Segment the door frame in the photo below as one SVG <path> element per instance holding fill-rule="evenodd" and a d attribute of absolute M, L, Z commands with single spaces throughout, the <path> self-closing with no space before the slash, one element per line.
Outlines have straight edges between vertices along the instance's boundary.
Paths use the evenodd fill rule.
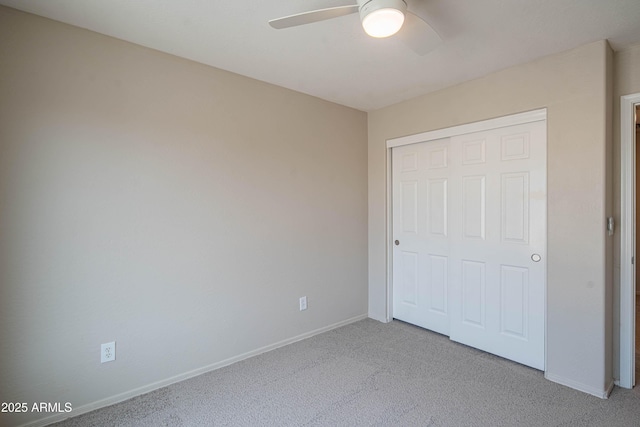
<path fill-rule="evenodd" d="M 386 240 L 385 244 L 386 252 L 386 308 L 385 319 L 388 323 L 393 320 L 393 251 L 392 242 L 393 222 L 392 199 L 392 148 L 400 146 L 424 142 L 466 134 L 533 122 L 547 120 L 547 108 L 534 110 L 510 115 L 431 131 L 386 140 L 387 153 L 386 178 L 387 183 L 386 200 Z M 546 338 L 547 334 L 546 327 L 546 284 L 547 280 L 545 276 L 545 287 L 544 291 L 545 305 L 544 321 L 545 351 L 544 363 L 546 367 Z"/>
<path fill-rule="evenodd" d="M 636 284 L 635 269 L 632 259 L 636 257 L 635 220 L 636 207 L 635 182 L 636 173 L 635 120 L 635 106 L 640 103 L 640 93 L 622 96 L 620 105 L 621 147 L 621 202 L 620 225 L 620 293 L 619 301 L 620 307 L 620 330 L 619 379 L 615 384 L 625 388 L 632 388 L 635 383 L 635 315 Z"/>

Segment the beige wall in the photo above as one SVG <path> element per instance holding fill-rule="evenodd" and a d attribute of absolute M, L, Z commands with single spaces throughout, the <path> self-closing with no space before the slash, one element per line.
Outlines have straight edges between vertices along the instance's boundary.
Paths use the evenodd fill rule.
<path fill-rule="evenodd" d="M 327 327 L 367 315 L 367 119 L 365 113 L 73 27 L 0 7 L 0 328 L 0 395 L 5 402 L 71 402 L 74 408 L 138 391 L 189 372 L 210 368 L 217 363 Z M 99 364 L 100 343 L 117 340 L 117 361 Z M 0 425 L 15 425 L 47 415 L 1 416 Z M 308 311 L 298 311 L 298 297 L 308 296 Z"/>
<path fill-rule="evenodd" d="M 607 287 L 611 283 L 612 271 L 607 266 L 612 239 L 605 235 L 605 218 L 611 214 L 612 206 L 606 202 L 607 190 L 611 183 L 610 149 L 607 120 L 611 83 L 607 75 L 612 58 L 607 42 L 597 42 L 571 51 L 498 72 L 483 78 L 372 112 L 369 117 L 369 313 L 371 317 L 384 321 L 386 302 L 386 175 L 387 153 L 384 142 L 388 139 L 540 108 L 548 108 L 548 176 L 547 347 L 546 374 L 550 378 L 595 394 L 602 394 L 611 383 L 611 370 L 607 363 L 611 356 L 610 303 Z"/>
<path fill-rule="evenodd" d="M 622 51 L 615 52 L 614 59 L 613 120 L 613 140 L 614 152 L 613 156 L 614 166 L 614 203 L 616 220 L 620 225 L 621 203 L 621 161 L 620 140 L 621 136 L 620 100 L 621 96 L 640 93 L 640 43 Z M 619 335 L 620 281 L 620 234 L 616 233 L 614 241 L 614 271 L 613 302 L 614 308 L 613 317 L 614 321 L 613 346 L 614 350 L 613 359 L 615 377 L 619 376 Z"/>

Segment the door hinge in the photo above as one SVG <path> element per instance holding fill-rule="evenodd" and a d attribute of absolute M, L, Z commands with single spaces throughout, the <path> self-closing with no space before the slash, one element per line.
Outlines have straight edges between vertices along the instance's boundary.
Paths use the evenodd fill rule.
<path fill-rule="evenodd" d="M 634 265 L 634 258 L 633 256 L 631 261 L 632 265 Z"/>

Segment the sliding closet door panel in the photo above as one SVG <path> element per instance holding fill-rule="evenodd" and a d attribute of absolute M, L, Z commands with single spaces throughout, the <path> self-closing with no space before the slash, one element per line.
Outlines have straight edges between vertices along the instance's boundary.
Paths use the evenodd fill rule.
<path fill-rule="evenodd" d="M 451 316 L 450 339 L 544 370 L 544 325 L 546 265 L 546 127 L 543 121 L 488 131 L 452 137 L 450 143 L 452 175 L 451 180 L 450 251 L 451 279 L 449 299 Z M 471 150 L 474 146 L 482 146 L 483 150 Z"/>
<path fill-rule="evenodd" d="M 449 288 L 448 217 L 449 143 L 447 139 L 424 144 L 418 144 L 395 148 L 392 153 L 394 238 L 393 247 L 393 313 L 395 318 L 444 334 L 449 333 Z"/>

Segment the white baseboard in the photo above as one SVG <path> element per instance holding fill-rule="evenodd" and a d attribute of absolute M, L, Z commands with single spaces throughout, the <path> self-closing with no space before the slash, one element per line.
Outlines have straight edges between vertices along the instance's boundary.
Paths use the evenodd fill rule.
<path fill-rule="evenodd" d="M 57 414 L 40 419 L 22 425 L 19 427 L 41 427 L 73 417 L 81 415 L 92 411 L 98 409 L 112 405 L 175 383 L 180 382 L 258 355 L 317 335 L 367 318 L 367 314 L 364 314 L 339 322 L 266 346 L 215 363 L 159 381 L 116 395 L 75 408 L 73 408 L 73 416 L 68 413 L 63 413 Z"/>
<path fill-rule="evenodd" d="M 609 396 L 614 386 L 614 382 L 612 378 L 610 381 L 606 389 L 603 390 L 595 388 L 579 382 L 569 379 L 553 374 L 545 372 L 544 377 L 551 381 L 574 389 L 606 400 Z"/>
<path fill-rule="evenodd" d="M 614 387 L 615 383 L 616 382 L 612 379 L 611 379 L 608 386 L 606 390 L 606 394 L 604 398 L 608 399 Z"/>

